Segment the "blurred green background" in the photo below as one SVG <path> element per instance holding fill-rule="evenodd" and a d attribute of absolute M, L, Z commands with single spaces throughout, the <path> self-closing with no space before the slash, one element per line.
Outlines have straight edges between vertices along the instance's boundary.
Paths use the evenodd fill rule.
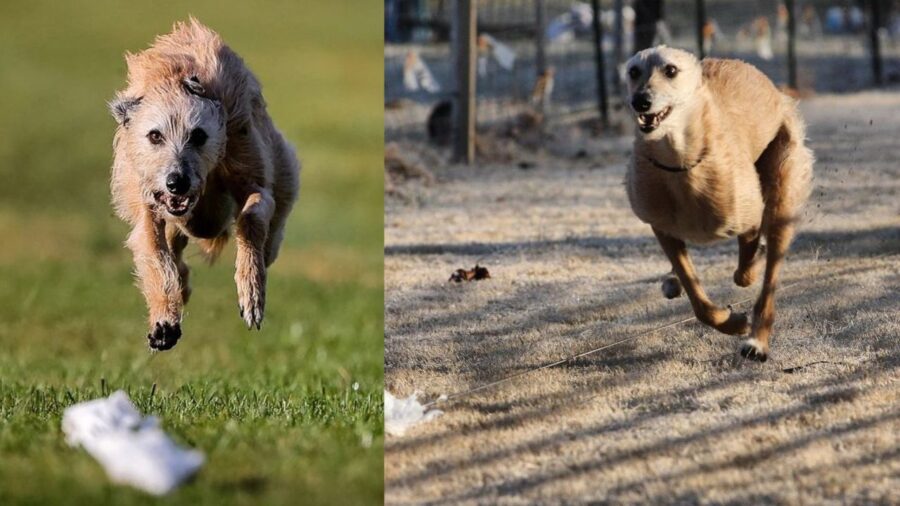
<path fill-rule="evenodd" d="M 60 430 L 61 411 L 69 404 L 125 388 L 142 411 L 156 413 L 177 440 L 206 452 L 207 463 L 196 479 L 163 500 L 173 504 L 377 503 L 382 501 L 383 412 L 382 175 L 382 2 L 353 0 L 261 2 L 218 1 L 172 2 L 65 2 L 4 0 L 0 5 L 0 357 L 0 504 L 150 504 L 158 501 L 126 487 L 111 485 L 99 465 L 83 451 L 67 448 Z M 191 13 L 220 33 L 259 77 L 275 124 L 298 149 L 303 163 L 301 197 L 289 222 L 281 255 L 270 271 L 266 319 L 261 332 L 248 332 L 238 316 L 233 276 L 233 244 L 214 267 L 206 266 L 193 247 L 188 249 L 194 292 L 185 314 L 184 336 L 173 351 L 151 355 L 147 349 L 144 301 L 133 284 L 131 254 L 121 246 L 129 229 L 112 215 L 108 183 L 114 125 L 105 104 L 125 82 L 124 51 L 139 51 Z"/>

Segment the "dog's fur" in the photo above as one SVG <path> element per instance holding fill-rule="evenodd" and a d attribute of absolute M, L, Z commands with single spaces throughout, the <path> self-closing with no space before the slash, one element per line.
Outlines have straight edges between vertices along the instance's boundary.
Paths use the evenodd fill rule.
<path fill-rule="evenodd" d="M 149 307 L 149 347 L 162 350 L 173 347 L 180 336 L 183 307 L 191 293 L 183 251 L 192 237 L 211 262 L 222 251 L 233 223 L 237 247 L 235 279 L 241 316 L 249 327 L 261 325 L 265 306 L 266 268 L 276 259 L 286 220 L 299 191 L 299 164 L 293 149 L 275 128 L 266 110 L 259 83 L 242 61 L 213 31 L 191 18 L 187 23 L 176 23 L 171 34 L 158 37 L 151 48 L 137 54 L 127 54 L 128 84 L 109 105 L 118 125 L 114 140 L 114 159 L 111 182 L 112 199 L 117 215 L 133 227 L 126 243 L 133 253 L 138 284 Z M 182 184 L 178 194 L 171 190 L 174 180 Z"/>
<path fill-rule="evenodd" d="M 740 346 L 742 356 L 765 362 L 774 320 L 774 295 L 781 265 L 793 236 L 799 211 L 809 196 L 814 155 L 805 145 L 805 127 L 794 100 L 778 91 L 771 81 L 753 66 L 736 60 L 705 59 L 701 62 L 688 52 L 660 46 L 639 52 L 627 62 L 629 99 L 637 124 L 633 156 L 625 181 L 633 212 L 643 221 L 651 225 L 676 274 L 664 281 L 663 292 L 671 299 L 686 290 L 697 319 L 727 334 L 751 334 Z M 753 309 L 752 326 L 747 316 L 713 304 L 705 294 L 686 250 L 686 241 L 701 244 L 728 238 L 738 238 L 739 256 L 733 282 L 745 288 L 755 281 L 762 256 L 767 257 L 762 291 Z M 760 246 L 760 237 L 765 237 L 765 247 Z"/>

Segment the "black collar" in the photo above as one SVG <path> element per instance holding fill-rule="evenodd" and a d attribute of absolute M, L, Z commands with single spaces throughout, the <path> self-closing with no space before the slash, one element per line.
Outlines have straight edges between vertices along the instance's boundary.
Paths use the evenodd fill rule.
<path fill-rule="evenodd" d="M 690 164 L 677 167 L 673 167 L 661 164 L 650 156 L 645 157 L 656 167 L 663 170 L 674 173 L 686 172 L 700 164 L 707 154 L 708 148 L 704 147 L 696 161 Z"/>

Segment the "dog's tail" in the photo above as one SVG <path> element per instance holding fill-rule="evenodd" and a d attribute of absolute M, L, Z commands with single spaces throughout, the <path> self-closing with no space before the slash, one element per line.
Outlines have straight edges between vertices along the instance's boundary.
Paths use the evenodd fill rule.
<path fill-rule="evenodd" d="M 227 231 L 212 239 L 202 239 L 197 242 L 206 261 L 210 264 L 214 263 L 221 254 L 229 238 Z"/>
<path fill-rule="evenodd" d="M 814 157 L 812 151 L 806 147 L 806 128 L 797 108 L 797 102 L 791 97 L 783 96 L 783 108 L 785 112 L 782 125 L 776 136 L 764 152 L 758 164 L 765 199 L 767 203 L 764 221 L 771 224 L 796 221 L 811 192 Z"/>
<path fill-rule="evenodd" d="M 785 116 L 784 127 L 790 140 L 786 157 L 782 165 L 785 188 L 788 192 L 788 197 L 795 203 L 793 210 L 795 214 L 808 201 L 812 188 L 814 153 L 806 146 L 806 125 L 799 113 L 796 100 L 790 97 L 783 97 L 788 112 Z"/>

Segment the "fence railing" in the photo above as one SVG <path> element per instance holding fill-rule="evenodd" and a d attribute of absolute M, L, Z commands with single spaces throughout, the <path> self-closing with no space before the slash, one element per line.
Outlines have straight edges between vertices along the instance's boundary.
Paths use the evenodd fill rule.
<path fill-rule="evenodd" d="M 475 128 L 528 116 L 543 122 L 585 112 L 604 120 L 610 103 L 620 103 L 622 91 L 622 64 L 637 48 L 660 42 L 709 56 L 740 58 L 757 66 L 778 84 L 805 91 L 844 92 L 900 81 L 900 14 L 896 0 L 873 0 L 836 5 L 832 1 L 768 0 L 749 2 L 741 0 L 594 0 L 586 2 L 564 0 L 386 0 L 385 47 L 385 133 L 387 140 L 402 138 L 451 146 L 462 160 L 472 160 Z"/>

